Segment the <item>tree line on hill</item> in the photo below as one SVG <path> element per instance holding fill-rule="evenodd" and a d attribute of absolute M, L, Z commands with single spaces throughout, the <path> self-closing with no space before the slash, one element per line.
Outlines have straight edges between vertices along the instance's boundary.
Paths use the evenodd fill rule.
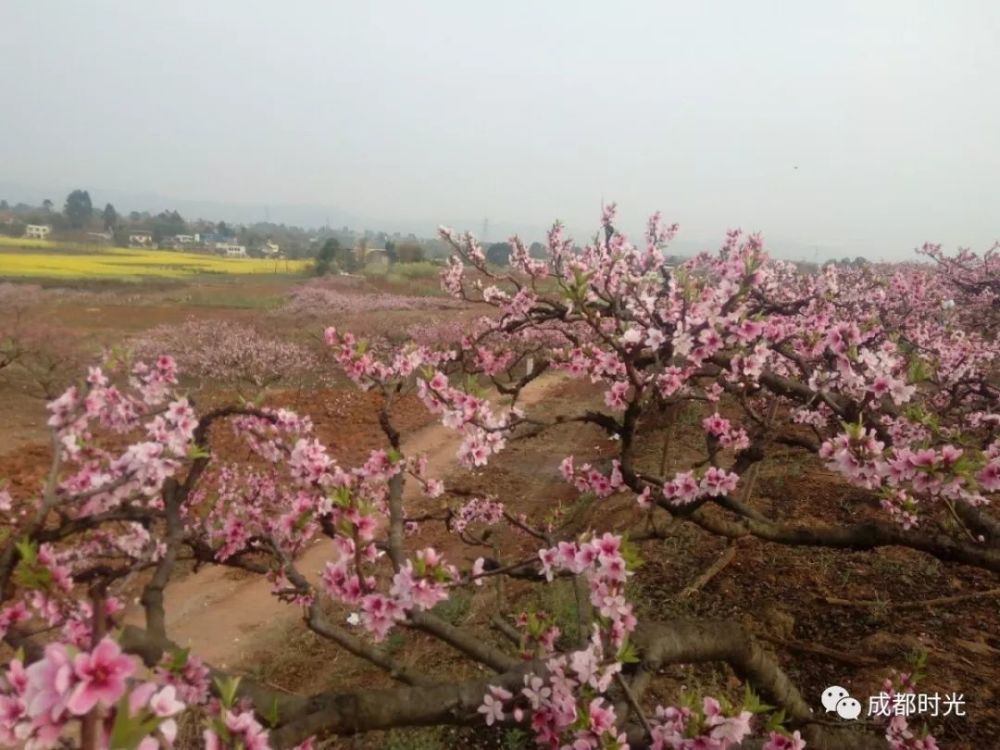
<path fill-rule="evenodd" d="M 67 194 L 61 212 L 49 198 L 37 206 L 21 203 L 10 205 L 7 200 L 0 200 L 0 234 L 16 237 L 24 236 L 27 225 L 46 225 L 52 228 L 54 238 L 80 242 L 105 242 L 125 247 L 129 245 L 129 236 L 137 232 L 150 232 L 154 245 L 171 246 L 171 240 L 179 235 L 197 235 L 208 239 L 207 246 L 219 242 L 229 242 L 245 246 L 250 256 L 257 255 L 266 242 L 278 243 L 284 256 L 294 259 L 314 258 L 316 272 L 322 275 L 333 270 L 353 273 L 365 266 L 365 253 L 371 250 L 383 250 L 387 264 L 410 263 L 441 259 L 448 255 L 448 246 L 440 240 L 369 230 L 357 231 L 345 226 L 338 229 L 327 227 L 313 229 L 268 222 L 259 222 L 248 225 L 235 225 L 203 219 L 187 220 L 177 210 L 164 210 L 155 214 L 145 211 L 119 212 L 113 204 L 107 202 L 102 209 L 94 204 L 88 190 L 76 189 Z M 513 248 L 509 242 L 494 242 L 484 246 L 488 262 L 496 266 L 509 266 Z M 541 242 L 533 242 L 528 250 L 532 258 L 544 258 L 547 250 Z"/>
<path fill-rule="evenodd" d="M 36 206 L 25 203 L 10 204 L 7 200 L 0 200 L 0 234 L 22 238 L 28 225 L 51 226 L 53 238 L 85 243 L 102 242 L 128 247 L 130 235 L 140 232 L 150 232 L 154 244 L 166 246 L 178 235 L 197 235 L 208 238 L 207 246 L 219 242 L 229 242 L 245 246 L 251 256 L 267 242 L 277 243 L 287 258 L 315 258 L 328 240 L 335 240 L 340 247 L 353 248 L 361 246 L 384 249 L 392 262 L 410 262 L 447 256 L 448 250 L 440 240 L 371 230 L 357 231 L 346 226 L 339 228 L 307 228 L 265 221 L 244 225 L 203 219 L 187 220 L 177 210 L 164 210 L 158 213 L 143 211 L 120 212 L 113 204 L 95 205 L 87 189 L 76 189 L 67 194 L 61 212 L 50 198 Z"/>

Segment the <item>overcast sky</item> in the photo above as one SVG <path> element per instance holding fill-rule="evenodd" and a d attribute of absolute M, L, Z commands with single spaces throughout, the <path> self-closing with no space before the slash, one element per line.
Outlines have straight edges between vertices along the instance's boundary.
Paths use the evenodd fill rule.
<path fill-rule="evenodd" d="M 23 184 L 96 187 L 218 201 L 332 205 L 364 216 L 423 222 L 465 220 L 544 225 L 559 217 L 572 227 L 593 228 L 602 197 L 616 200 L 630 227 L 658 208 L 681 225 L 683 237 L 715 244 L 730 225 L 761 231 L 779 246 L 824 248 L 824 253 L 903 258 L 924 239 L 985 249 L 1000 233 L 1000 2 L 869 0 L 862 2 L 554 2 L 259 0 L 0 0 L 0 178 Z"/>

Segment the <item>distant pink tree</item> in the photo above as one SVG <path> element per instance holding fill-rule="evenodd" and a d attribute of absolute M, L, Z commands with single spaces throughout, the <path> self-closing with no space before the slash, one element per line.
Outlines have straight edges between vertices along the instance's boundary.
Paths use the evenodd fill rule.
<path fill-rule="evenodd" d="M 317 279 L 305 283 L 293 290 L 281 312 L 297 316 L 304 316 L 328 320 L 331 315 L 344 314 L 353 315 L 392 310 L 449 310 L 465 308 L 464 304 L 451 298 L 435 296 L 407 296 L 361 289 L 347 291 L 339 279 L 333 282 L 323 279 Z"/>
<path fill-rule="evenodd" d="M 252 326 L 228 321 L 199 320 L 191 319 L 179 325 L 163 324 L 148 331 L 130 344 L 130 353 L 137 359 L 155 358 L 159 352 L 170 351 L 187 376 L 210 382 L 229 384 L 240 384 L 261 388 L 281 382 L 291 384 L 319 373 L 319 359 L 307 346 L 269 336 Z"/>

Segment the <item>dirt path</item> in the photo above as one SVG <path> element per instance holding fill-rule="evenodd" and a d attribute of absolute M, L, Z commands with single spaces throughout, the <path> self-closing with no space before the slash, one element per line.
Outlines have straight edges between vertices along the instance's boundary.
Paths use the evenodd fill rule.
<path fill-rule="evenodd" d="M 220 668 L 239 664 L 247 656 L 286 632 L 289 625 L 301 616 L 298 609 L 291 605 L 280 603 L 270 592 L 270 584 L 262 578 L 219 566 L 213 566 L 168 585 L 166 593 L 167 631 L 172 640 Z M 403 438 L 403 450 L 408 455 L 427 454 L 430 476 L 445 478 L 456 465 L 455 456 L 460 440 L 457 433 L 438 424 L 433 424 Z M 315 582 L 323 566 L 330 558 L 329 540 L 319 539 L 299 559 L 299 569 Z M 544 376 L 523 392 L 519 405 L 529 406 L 542 400 L 560 384 L 561 379 L 555 376 Z M 404 499 L 413 501 L 421 497 L 418 486 L 412 481 L 407 483 Z M 142 625 L 142 611 L 134 605 L 125 617 L 128 622 Z"/>

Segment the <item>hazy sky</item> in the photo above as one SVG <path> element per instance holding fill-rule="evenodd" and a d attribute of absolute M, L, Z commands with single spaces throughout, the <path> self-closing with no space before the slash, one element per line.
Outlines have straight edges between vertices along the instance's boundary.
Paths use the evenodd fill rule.
<path fill-rule="evenodd" d="M 682 225 L 682 237 L 715 243 L 729 225 L 760 231 L 780 245 L 822 246 L 835 254 L 901 257 L 925 239 L 984 248 L 1000 235 L 1000 2 L 869 0 L 862 2 L 554 2 L 263 0 L 0 0 L 0 178 L 32 185 L 81 185 L 223 201 L 325 204 L 373 217 L 434 222 L 461 219 L 546 225 L 556 217 L 584 230 L 595 226 L 601 198 L 615 199 L 632 227 L 657 208 Z"/>

